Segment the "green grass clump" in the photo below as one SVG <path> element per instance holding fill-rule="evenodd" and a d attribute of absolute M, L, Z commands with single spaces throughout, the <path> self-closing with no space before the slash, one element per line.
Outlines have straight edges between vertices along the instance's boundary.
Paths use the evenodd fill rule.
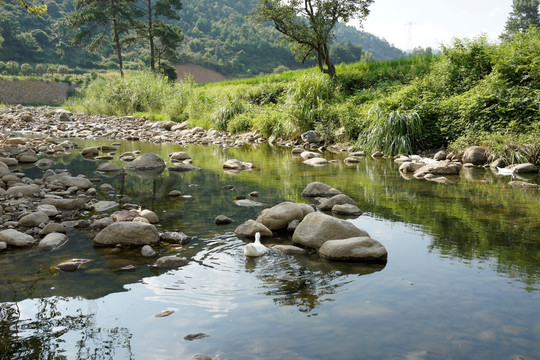
<path fill-rule="evenodd" d="M 378 107 L 373 107 L 368 114 L 368 120 L 369 124 L 367 130 L 361 134 L 358 142 L 358 146 L 369 152 L 380 151 L 390 155 L 403 154 L 411 154 L 420 147 L 423 137 L 423 124 L 418 114 L 414 112 L 405 113 L 398 111 L 393 111 L 388 113 Z"/>

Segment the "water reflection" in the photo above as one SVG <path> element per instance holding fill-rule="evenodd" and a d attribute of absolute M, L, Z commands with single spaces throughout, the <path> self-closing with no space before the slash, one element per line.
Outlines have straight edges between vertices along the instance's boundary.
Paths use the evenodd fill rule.
<path fill-rule="evenodd" d="M 89 300 L 86 312 L 79 306 L 85 303 L 68 298 L 54 297 L 26 301 L 19 303 L 0 303 L 0 360 L 23 359 L 110 359 L 114 358 L 133 359 L 131 344 L 132 333 L 126 328 L 117 327 L 111 328 L 101 328 L 96 326 L 94 319 L 98 310 L 97 302 Z"/>

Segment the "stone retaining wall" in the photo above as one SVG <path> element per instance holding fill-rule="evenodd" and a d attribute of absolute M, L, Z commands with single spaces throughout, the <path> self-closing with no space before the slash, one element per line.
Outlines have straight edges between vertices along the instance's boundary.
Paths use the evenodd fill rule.
<path fill-rule="evenodd" d="M 72 86 L 67 83 L 61 82 L 54 82 L 34 80 L 22 81 L 15 80 L 11 81 L 0 81 L 0 103 L 9 104 L 42 104 L 55 105 L 63 103 L 67 99 L 68 93 Z"/>

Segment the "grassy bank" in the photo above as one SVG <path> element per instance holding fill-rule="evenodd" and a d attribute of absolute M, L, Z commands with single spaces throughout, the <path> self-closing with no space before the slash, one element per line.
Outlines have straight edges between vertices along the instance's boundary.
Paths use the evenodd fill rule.
<path fill-rule="evenodd" d="M 484 38 L 456 40 L 452 47 L 445 48 L 441 56 L 410 57 L 396 60 L 337 66 L 337 79 L 332 80 L 315 69 L 288 71 L 278 75 L 271 75 L 199 86 L 188 80 L 172 85 L 163 78 L 152 74 L 133 72 L 122 78 L 97 79 L 82 90 L 80 97 L 70 100 L 67 106 L 74 110 L 90 113 L 117 114 L 145 114 L 154 119 L 188 120 L 193 126 L 210 127 L 235 133 L 257 130 L 267 137 L 293 138 L 305 131 L 315 129 L 328 142 L 351 142 L 368 151 L 381 150 L 388 154 L 409 153 L 428 148 L 448 147 L 459 152 L 469 144 L 489 145 L 493 157 L 505 157 L 509 162 L 524 161 L 540 162 L 540 30 L 533 29 L 509 43 L 491 44 Z"/>

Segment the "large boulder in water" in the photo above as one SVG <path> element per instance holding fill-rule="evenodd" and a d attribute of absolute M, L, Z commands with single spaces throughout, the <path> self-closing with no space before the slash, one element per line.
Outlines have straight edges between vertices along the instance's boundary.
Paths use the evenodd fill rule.
<path fill-rule="evenodd" d="M 237 227 L 234 231 L 237 235 L 247 237 L 254 237 L 258 231 L 262 237 L 272 237 L 273 235 L 272 231 L 262 224 L 254 220 L 249 219 L 245 222 Z"/>
<path fill-rule="evenodd" d="M 302 220 L 305 215 L 314 211 L 310 205 L 306 204 L 298 204 L 291 202 L 283 202 L 271 208 L 263 210 L 256 221 L 264 225 L 271 230 L 285 229 L 292 220 Z"/>
<path fill-rule="evenodd" d="M 414 178 L 423 178 L 426 174 L 441 175 L 458 175 L 461 168 L 461 165 L 457 163 L 445 161 L 437 161 L 432 163 L 424 165 L 414 173 Z"/>
<path fill-rule="evenodd" d="M 159 156 L 155 154 L 151 153 L 147 153 L 138 157 L 132 161 L 127 165 L 124 168 L 128 170 L 141 171 L 147 170 L 151 170 L 164 169 L 166 165 L 163 159 Z"/>
<path fill-rule="evenodd" d="M 331 197 L 342 193 L 340 191 L 326 184 L 319 182 L 312 182 L 306 186 L 302 193 L 302 197 Z"/>
<path fill-rule="evenodd" d="M 308 214 L 296 228 L 292 239 L 294 243 L 313 248 L 319 248 L 328 240 L 342 239 L 370 236 L 367 232 L 354 226 L 351 222 L 333 217 L 319 212 L 313 212 L 315 213 Z"/>
<path fill-rule="evenodd" d="M 481 146 L 472 146 L 467 148 L 464 153 L 462 157 L 462 163 L 471 163 L 475 165 L 483 165 L 487 162 L 488 158 L 487 149 Z"/>
<path fill-rule="evenodd" d="M 318 205 L 318 209 L 322 211 L 331 211 L 334 206 L 337 205 L 341 205 L 348 204 L 356 206 L 357 205 L 355 201 L 351 198 L 348 196 L 344 194 L 339 194 L 329 198 L 325 199 Z"/>
<path fill-rule="evenodd" d="M 153 244 L 159 242 L 160 237 L 157 229 L 151 224 L 139 222 L 122 222 L 116 222 L 106 227 L 95 236 L 93 240 L 95 246 L 115 246 L 118 244 L 132 246 L 141 246 Z"/>
<path fill-rule="evenodd" d="M 363 261 L 386 262 L 387 258 L 387 251 L 381 243 L 369 237 L 356 237 L 354 238 L 329 240 L 322 245 L 319 250 L 319 254 L 323 257 L 331 260 L 346 261 Z"/>

